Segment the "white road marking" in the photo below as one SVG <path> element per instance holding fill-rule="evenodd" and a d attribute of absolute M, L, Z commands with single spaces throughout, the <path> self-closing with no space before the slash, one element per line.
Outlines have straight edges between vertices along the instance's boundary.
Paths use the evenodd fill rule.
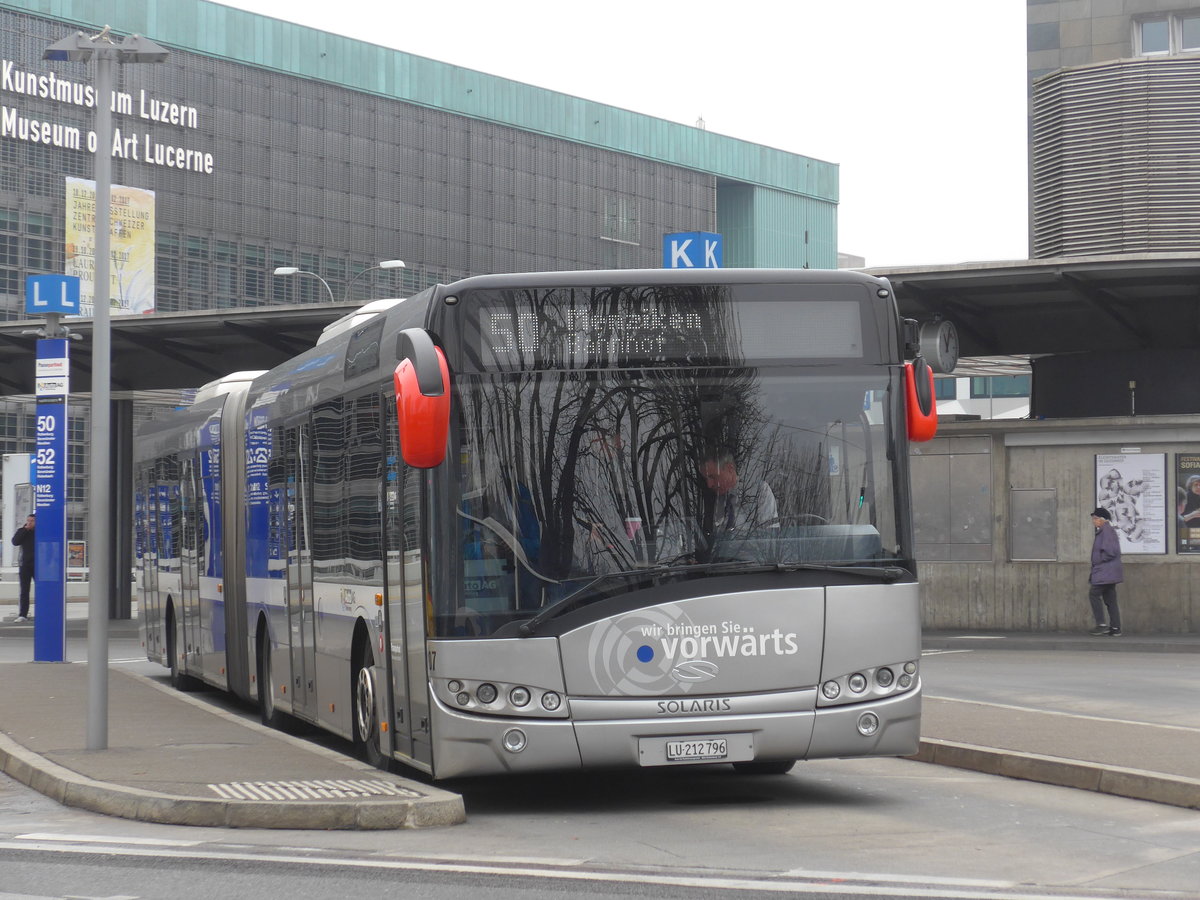
<path fill-rule="evenodd" d="M 826 875 L 801 877 L 770 873 L 745 877 L 655 874 L 639 871 L 600 871 L 552 869 L 465 863 L 444 863 L 425 860 L 392 860 L 345 858 L 307 858 L 274 854 L 252 854 L 225 852 L 173 851 L 169 849 L 123 848 L 112 846 L 102 851 L 113 856 L 144 857 L 159 860 L 169 858 L 272 863 L 317 868 L 356 868 L 365 870 L 398 871 L 507 876 L 563 881 L 622 884 L 633 882 L 643 884 L 713 890 L 750 891 L 804 895 L 843 895 L 921 898 L 928 900 L 1095 900 L 1096 894 L 1038 893 L 1017 887 L 1012 888 L 979 886 L 968 881 L 917 878 L 913 876 L 880 874 L 869 876 Z M 61 852 L 94 853 L 95 848 L 47 845 L 45 849 Z M 0 841 L 0 849 L 31 849 L 39 845 Z M 1162 899 L 1186 896 L 1175 892 L 1155 894 Z"/>
<path fill-rule="evenodd" d="M 1200 728 L 1194 727 L 1106 717 L 1023 706 L 976 700 L 925 694 L 924 699 L 950 702 L 963 703 L 1022 712 L 1030 712 L 1116 724 L 1130 725 L 1196 733 L 1200 733 Z"/>

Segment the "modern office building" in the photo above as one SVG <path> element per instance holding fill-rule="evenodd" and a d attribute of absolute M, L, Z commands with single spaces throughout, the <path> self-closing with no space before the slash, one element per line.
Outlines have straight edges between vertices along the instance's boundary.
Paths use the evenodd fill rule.
<path fill-rule="evenodd" d="M 1031 256 L 1035 258 L 1107 254 L 1192 253 L 1200 249 L 1200 3 L 1195 0 L 1027 0 L 1030 103 L 1030 166 Z"/>
<path fill-rule="evenodd" d="M 438 282 L 486 272 L 661 266 L 664 234 L 719 234 L 725 266 L 836 268 L 837 165 L 765 146 L 199 0 L 4 0 L 0 10 L 0 319 L 22 318 L 26 275 L 71 272 L 83 276 L 85 311 L 90 303 L 93 68 L 91 63 L 43 61 L 47 46 L 76 31 L 143 35 L 171 51 L 165 63 L 117 66 L 112 179 L 115 186 L 112 297 L 134 314 L 403 296 Z M 28 451 L 34 437 L 30 405 L 0 400 L 0 452 Z M 74 471 L 69 494 L 76 510 L 82 498 L 82 472 Z M 321 277 L 273 277 L 281 266 Z M 69 538 L 81 536 L 82 515 L 72 515 Z M 379 262 L 399 259 L 406 267 L 380 268 Z"/>

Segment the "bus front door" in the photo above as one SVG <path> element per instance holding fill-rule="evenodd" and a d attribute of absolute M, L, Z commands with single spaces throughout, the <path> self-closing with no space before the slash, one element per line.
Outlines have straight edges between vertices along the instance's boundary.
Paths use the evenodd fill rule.
<path fill-rule="evenodd" d="M 199 548 L 195 480 L 195 459 L 184 458 L 180 467 L 180 504 L 182 523 L 180 539 L 180 607 L 177 626 L 185 655 L 185 664 L 182 668 L 189 674 L 199 677 L 202 671 L 202 653 L 200 627 L 199 562 L 198 556 Z"/>
<path fill-rule="evenodd" d="M 288 430 L 286 462 L 287 496 L 286 512 L 288 541 L 287 564 L 287 603 L 292 685 L 292 708 L 295 713 L 314 721 L 316 703 L 315 622 L 313 595 L 311 492 L 310 426 L 306 424 Z"/>
<path fill-rule="evenodd" d="M 393 751 L 397 756 L 428 766 L 432 764 L 429 722 L 430 715 L 425 654 L 425 568 L 421 551 L 421 485 L 423 473 L 404 464 L 400 455 L 395 404 L 385 403 L 384 447 L 385 457 L 384 501 L 388 599 L 387 638 L 390 648 L 387 658 L 392 700 L 391 710 Z"/>

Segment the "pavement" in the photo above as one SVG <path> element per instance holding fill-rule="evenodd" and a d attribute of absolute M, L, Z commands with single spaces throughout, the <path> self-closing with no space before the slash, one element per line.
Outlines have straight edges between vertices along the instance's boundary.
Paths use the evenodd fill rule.
<path fill-rule="evenodd" d="M 1195 728 L 1151 726 L 1135 722 L 925 696 L 922 706 L 922 738 L 919 752 L 912 758 L 937 764 L 1200 810 L 1200 759 Z M 1200 635 L 1136 635 L 1128 632 L 1116 638 L 1063 633 L 926 632 L 923 636 L 924 650 L 1031 650 L 1062 651 L 1102 649 L 1111 652 L 1200 653 Z"/>
<path fill-rule="evenodd" d="M 386 829 L 452 825 L 466 820 L 462 797 L 420 781 L 375 769 L 338 750 L 261 726 L 254 711 L 214 694 L 188 695 L 156 679 L 111 664 L 108 671 L 108 748 L 87 750 L 88 665 L 81 663 L 0 662 L 0 771 L 65 805 L 147 822 L 204 826 L 323 829 Z M 1196 730 L 1156 728 L 1150 741 L 1147 727 L 1135 723 L 930 697 L 924 700 L 921 745 L 916 760 L 1200 810 L 1200 755 L 1195 752 Z M 962 634 L 933 632 L 925 635 L 926 650 L 976 648 L 987 639 L 987 649 L 1096 649 L 1096 637 L 1059 634 Z M 1126 651 L 1200 653 L 1200 635 L 1125 637 L 1105 640 L 1105 647 Z M 32 623 L 14 623 L 15 608 L 0 605 L 0 642 L 26 641 L 32 658 Z M 86 637 L 86 603 L 68 605 L 68 644 Z M 136 621 L 110 621 L 110 639 L 136 639 Z"/>

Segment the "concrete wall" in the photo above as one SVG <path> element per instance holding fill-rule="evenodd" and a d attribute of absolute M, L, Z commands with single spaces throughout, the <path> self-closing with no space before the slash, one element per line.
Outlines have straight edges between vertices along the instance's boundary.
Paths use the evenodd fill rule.
<path fill-rule="evenodd" d="M 942 424 L 937 439 L 928 445 L 913 445 L 914 513 L 922 587 L 923 619 L 925 628 L 1013 631 L 1080 631 L 1092 626 L 1087 598 L 1090 550 L 1094 533 L 1088 516 L 1096 504 L 1096 455 L 1122 453 L 1165 454 L 1164 510 L 1148 510 L 1164 517 L 1166 552 L 1147 555 L 1124 553 L 1125 582 L 1118 590 L 1125 631 L 1147 633 L 1200 633 L 1200 554 L 1177 554 L 1175 516 L 1176 456 L 1200 454 L 1200 415 L 1040 421 L 987 421 Z M 1046 560 L 1013 561 L 1013 527 L 1038 530 L 1032 543 L 1024 533 L 1016 542 Z M 1040 499 L 1040 516 L 1025 514 L 1015 523 L 1011 506 L 1031 496 Z"/>

